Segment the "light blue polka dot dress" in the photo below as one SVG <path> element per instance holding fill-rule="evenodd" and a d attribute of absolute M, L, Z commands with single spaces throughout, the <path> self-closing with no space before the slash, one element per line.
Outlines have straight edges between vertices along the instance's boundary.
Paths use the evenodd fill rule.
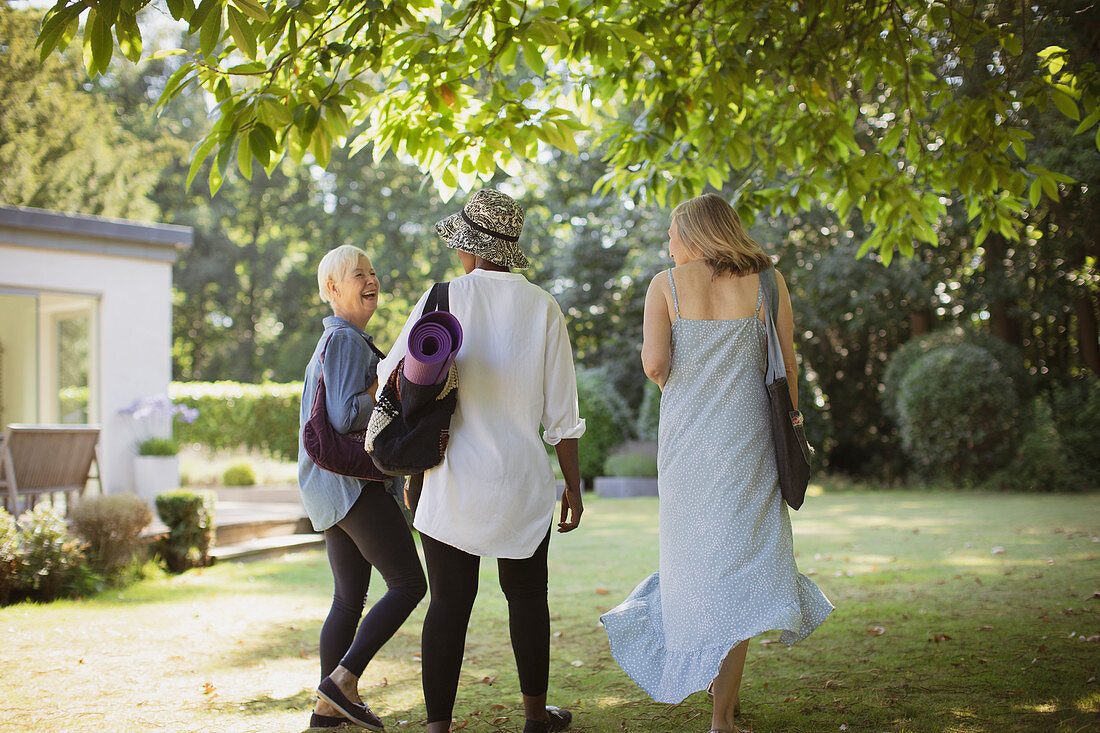
<path fill-rule="evenodd" d="M 807 637 L 834 608 L 813 582 L 798 572 L 794 558 L 790 518 L 779 491 L 764 376 L 767 347 L 764 324 L 756 317 L 718 321 L 680 319 L 674 280 L 669 276 L 677 318 L 672 325 L 672 362 L 660 406 L 658 459 L 659 513 L 659 571 L 642 581 L 621 604 L 602 616 L 615 661 L 657 702 L 678 703 L 691 694 L 707 688 L 730 649 L 739 642 L 771 630 L 782 630 L 780 640 L 789 646 Z"/>

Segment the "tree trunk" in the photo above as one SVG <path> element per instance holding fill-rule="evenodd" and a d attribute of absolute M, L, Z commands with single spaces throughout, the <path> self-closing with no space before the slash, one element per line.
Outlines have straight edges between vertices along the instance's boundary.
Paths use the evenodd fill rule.
<path fill-rule="evenodd" d="M 1075 301 L 1078 331 L 1078 340 L 1081 357 L 1085 366 L 1095 374 L 1100 374 L 1100 341 L 1098 341 L 1098 330 L 1096 313 L 1091 295 L 1087 292 L 1081 294 Z"/>
<path fill-rule="evenodd" d="M 910 324 L 910 337 L 918 337 L 929 333 L 933 330 L 934 320 L 933 311 L 929 308 L 912 311 L 909 316 Z"/>
<path fill-rule="evenodd" d="M 1004 262 L 1007 248 L 1007 243 L 1001 234 L 991 233 L 987 238 L 984 246 L 985 252 L 984 266 L 986 286 L 991 292 L 1004 291 L 1007 284 L 1008 276 Z M 1003 295 L 990 297 L 989 311 L 991 328 L 994 335 L 1003 340 L 1018 347 L 1022 346 L 1022 336 L 1019 324 L 1008 314 L 1013 301 Z"/>

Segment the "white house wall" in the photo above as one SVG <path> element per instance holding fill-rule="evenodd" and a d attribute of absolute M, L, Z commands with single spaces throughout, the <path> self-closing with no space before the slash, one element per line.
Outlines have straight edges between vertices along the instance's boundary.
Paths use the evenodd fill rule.
<path fill-rule="evenodd" d="M 98 375 L 99 393 L 91 397 L 92 404 L 97 404 L 101 426 L 100 458 L 105 490 L 109 493 L 133 491 L 132 446 L 134 434 L 129 419 L 117 413 L 139 398 L 166 392 L 171 378 L 171 259 L 138 259 L 116 255 L 22 247 L 6 243 L 0 238 L 0 286 L 29 291 L 73 293 L 99 298 L 99 310 L 93 334 L 98 333 L 97 362 L 90 366 Z"/>

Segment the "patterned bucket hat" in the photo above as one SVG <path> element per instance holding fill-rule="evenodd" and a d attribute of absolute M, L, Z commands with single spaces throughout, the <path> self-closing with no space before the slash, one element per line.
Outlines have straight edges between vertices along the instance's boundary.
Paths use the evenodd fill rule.
<path fill-rule="evenodd" d="M 518 245 L 524 221 L 524 211 L 521 205 L 502 192 L 491 189 L 482 189 L 473 194 L 460 212 L 440 221 L 435 225 L 436 231 L 449 247 L 462 250 L 504 267 L 523 269 L 529 267 L 529 261 Z"/>

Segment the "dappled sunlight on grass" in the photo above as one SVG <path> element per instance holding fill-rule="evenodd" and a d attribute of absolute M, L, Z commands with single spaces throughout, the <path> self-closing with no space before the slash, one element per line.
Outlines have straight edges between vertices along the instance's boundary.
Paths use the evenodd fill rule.
<path fill-rule="evenodd" d="M 834 602 L 838 610 L 810 638 L 788 650 L 773 632 L 752 640 L 746 670 L 741 725 L 760 733 L 821 733 L 847 724 L 852 731 L 1100 731 L 1100 696 L 1095 669 L 1100 644 L 1077 639 L 1100 634 L 1100 600 L 1090 597 L 1096 590 L 1100 496 L 1006 496 L 991 504 L 989 494 L 827 491 L 792 514 L 798 564 Z M 317 551 L 248 564 L 227 564 L 147 581 L 89 599 L 0 609 L 1 710 L 19 726 L 2 730 L 59 731 L 56 707 L 45 704 L 62 688 L 82 709 L 66 718 L 66 730 L 299 731 L 305 728 L 318 675 L 317 636 L 331 599 L 331 577 L 324 554 Z M 577 733 L 691 733 L 708 729 L 711 702 L 703 692 L 672 706 L 651 702 L 612 660 L 598 617 L 657 567 L 657 499 L 612 500 L 586 496 L 585 518 L 579 531 L 553 537 L 550 548 L 551 677 L 549 702 L 575 709 Z M 508 635 L 506 606 L 492 561 L 483 561 L 455 711 L 465 733 L 519 732 L 523 716 Z M 393 730 L 424 729 L 418 641 L 426 600 L 368 668 L 360 692 Z M 380 597 L 385 585 L 375 574 L 369 603 Z M 149 669 L 156 672 L 155 690 L 139 681 Z"/>

